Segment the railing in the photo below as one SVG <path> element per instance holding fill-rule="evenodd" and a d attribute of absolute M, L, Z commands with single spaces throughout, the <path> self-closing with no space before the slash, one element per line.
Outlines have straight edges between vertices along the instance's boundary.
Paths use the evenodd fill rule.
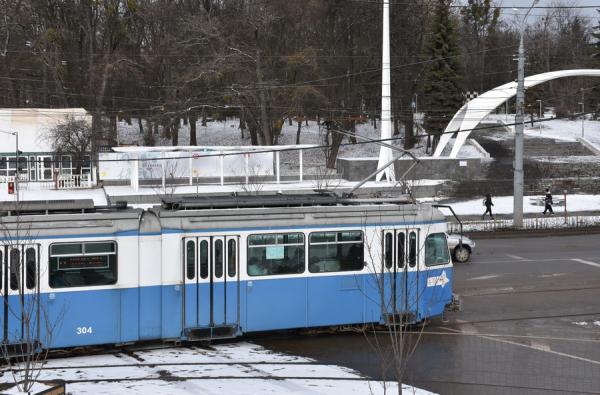
<path fill-rule="evenodd" d="M 16 176 L 0 176 L 0 183 L 16 182 Z M 29 177 L 27 173 L 21 173 L 23 174 L 19 174 L 19 181 L 21 182 L 25 182 L 29 181 Z"/>
<path fill-rule="evenodd" d="M 40 189 L 52 190 L 59 189 L 57 190 L 76 189 L 90 189 L 96 185 L 95 172 L 97 171 L 93 167 L 91 174 L 73 175 L 61 175 L 56 172 L 53 180 L 41 181 L 36 182 L 35 184 L 39 185 Z M 29 178 L 27 173 L 23 173 L 19 175 L 19 189 L 27 189 L 29 182 Z M 15 181 L 15 176 L 0 176 L 0 184 L 2 184 Z"/>
<path fill-rule="evenodd" d="M 510 230 L 541 230 L 558 229 L 577 228 L 596 227 L 600 226 L 600 216 L 587 216 L 574 212 L 566 216 L 562 213 L 555 213 L 556 216 L 548 217 L 537 215 L 533 218 L 523 218 L 523 228 L 515 228 L 513 219 L 503 220 L 487 220 L 467 221 L 460 224 L 452 221 L 448 223 L 448 228 L 451 233 L 460 231 L 460 225 L 464 233 L 471 232 L 480 232 Z"/>
<path fill-rule="evenodd" d="M 81 175 L 58 175 L 55 181 L 56 189 L 87 189 L 92 188 L 92 180 L 90 174 L 85 174 Z"/>

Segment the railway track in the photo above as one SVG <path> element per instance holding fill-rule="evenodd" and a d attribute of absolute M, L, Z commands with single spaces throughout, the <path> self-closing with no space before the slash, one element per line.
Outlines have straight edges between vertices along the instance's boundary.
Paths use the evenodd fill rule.
<path fill-rule="evenodd" d="M 329 382 L 357 382 L 356 386 L 365 386 L 369 379 L 351 370 L 335 366 L 328 366 L 307 358 L 275 353 L 246 342 L 222 344 L 214 347 L 206 346 L 184 346 L 175 348 L 149 347 L 130 348 L 126 351 L 121 351 L 78 358 L 52 358 L 41 368 L 40 381 L 60 380 L 67 384 L 69 393 L 78 394 L 115 393 L 115 388 L 135 389 L 135 393 L 153 393 L 160 387 L 160 393 L 172 393 L 166 388 L 197 387 L 212 387 L 225 388 L 238 386 L 259 387 L 263 386 L 291 388 L 296 392 L 303 393 L 316 386 L 330 386 Z M 263 393 L 266 390 L 248 393 Z M 198 393 L 193 391 L 185 393 Z"/>

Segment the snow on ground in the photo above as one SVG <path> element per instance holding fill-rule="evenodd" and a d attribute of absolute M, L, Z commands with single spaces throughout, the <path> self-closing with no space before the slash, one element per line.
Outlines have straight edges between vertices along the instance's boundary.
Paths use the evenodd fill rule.
<path fill-rule="evenodd" d="M 272 352 L 254 344 L 241 342 L 207 347 L 190 347 L 155 349 L 103 355 L 55 359 L 49 360 L 39 380 L 65 380 L 70 382 L 67 386 L 67 392 L 72 395 L 105 394 L 155 394 L 174 395 L 197 394 L 207 395 L 212 394 L 242 395 L 253 394 L 312 394 L 317 395 L 386 394 L 381 383 L 368 379 L 347 368 L 336 366 L 321 365 L 311 359 Z M 403 385 L 402 395 L 432 395 L 434 393 Z M 387 393 L 398 393 L 397 384 L 388 383 Z M 98 384 L 89 381 L 111 379 Z M 113 382 L 116 378 L 124 381 Z"/>
<path fill-rule="evenodd" d="M 567 195 L 567 212 L 597 211 L 600 215 L 600 196 L 596 195 Z M 457 214 L 468 215 L 482 215 L 486 208 L 482 205 L 483 197 L 479 198 L 462 201 L 452 202 L 451 205 L 453 209 Z M 492 196 L 494 206 L 492 208 L 494 214 L 509 214 L 513 213 L 513 206 L 514 196 L 506 196 L 496 197 Z M 540 196 L 534 197 L 524 196 L 523 213 L 542 213 L 544 210 L 544 206 L 540 204 L 543 196 L 541 191 Z M 556 215 L 564 215 L 565 206 L 554 205 L 553 210 Z M 564 195 L 554 194 L 554 200 L 563 199 Z M 428 198 L 418 199 L 423 202 L 434 201 L 435 199 Z M 451 213 L 446 209 L 441 209 L 446 213 Z"/>
<path fill-rule="evenodd" d="M 524 135 L 532 137 L 542 137 L 565 141 L 576 141 L 577 138 L 584 138 L 597 145 L 600 145 L 600 121 L 587 120 L 583 121 L 583 128 L 581 118 L 571 120 L 569 119 L 560 119 L 542 118 L 540 122 L 536 122 L 532 125 L 526 120 L 524 124 Z M 484 122 L 492 122 L 501 121 L 506 124 L 510 124 L 514 123 L 514 115 L 488 115 Z"/>

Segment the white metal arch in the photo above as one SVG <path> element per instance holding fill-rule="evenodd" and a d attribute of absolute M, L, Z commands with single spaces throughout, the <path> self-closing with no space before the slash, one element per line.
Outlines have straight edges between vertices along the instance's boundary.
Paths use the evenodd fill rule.
<path fill-rule="evenodd" d="M 487 115 L 496 108 L 507 100 L 516 95 L 517 91 L 517 81 L 502 85 L 483 94 L 465 104 L 454 116 L 444 131 L 440 139 L 437 147 L 433 155 L 435 157 L 439 157 L 452 136 L 450 132 L 461 131 L 458 135 L 449 156 L 451 158 L 455 158 L 460 148 L 464 143 L 471 132 L 481 121 Z M 575 70 L 567 70 L 544 73 L 526 77 L 524 80 L 524 87 L 528 88 L 547 81 L 564 77 L 581 76 L 600 77 L 600 70 L 590 69 L 577 69 Z"/>

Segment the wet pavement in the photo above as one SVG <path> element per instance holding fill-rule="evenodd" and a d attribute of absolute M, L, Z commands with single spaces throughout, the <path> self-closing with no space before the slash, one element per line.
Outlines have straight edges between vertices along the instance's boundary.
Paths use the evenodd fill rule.
<path fill-rule="evenodd" d="M 405 334 L 404 343 L 415 345 L 412 356 L 402 369 L 402 382 L 443 395 L 517 394 L 521 395 L 600 394 L 600 272 L 599 235 L 538 238 L 534 239 L 478 240 L 478 254 L 465 264 L 456 264 L 454 271 L 454 291 L 460 293 L 464 303 L 463 312 L 433 318 L 423 331 L 417 330 Z M 366 335 L 361 333 L 346 333 L 293 336 L 252 340 L 267 348 L 313 358 L 322 363 L 347 366 L 377 380 L 384 378 L 393 379 L 395 371 L 385 368 L 379 355 L 395 343 L 388 333 L 383 331 Z"/>

